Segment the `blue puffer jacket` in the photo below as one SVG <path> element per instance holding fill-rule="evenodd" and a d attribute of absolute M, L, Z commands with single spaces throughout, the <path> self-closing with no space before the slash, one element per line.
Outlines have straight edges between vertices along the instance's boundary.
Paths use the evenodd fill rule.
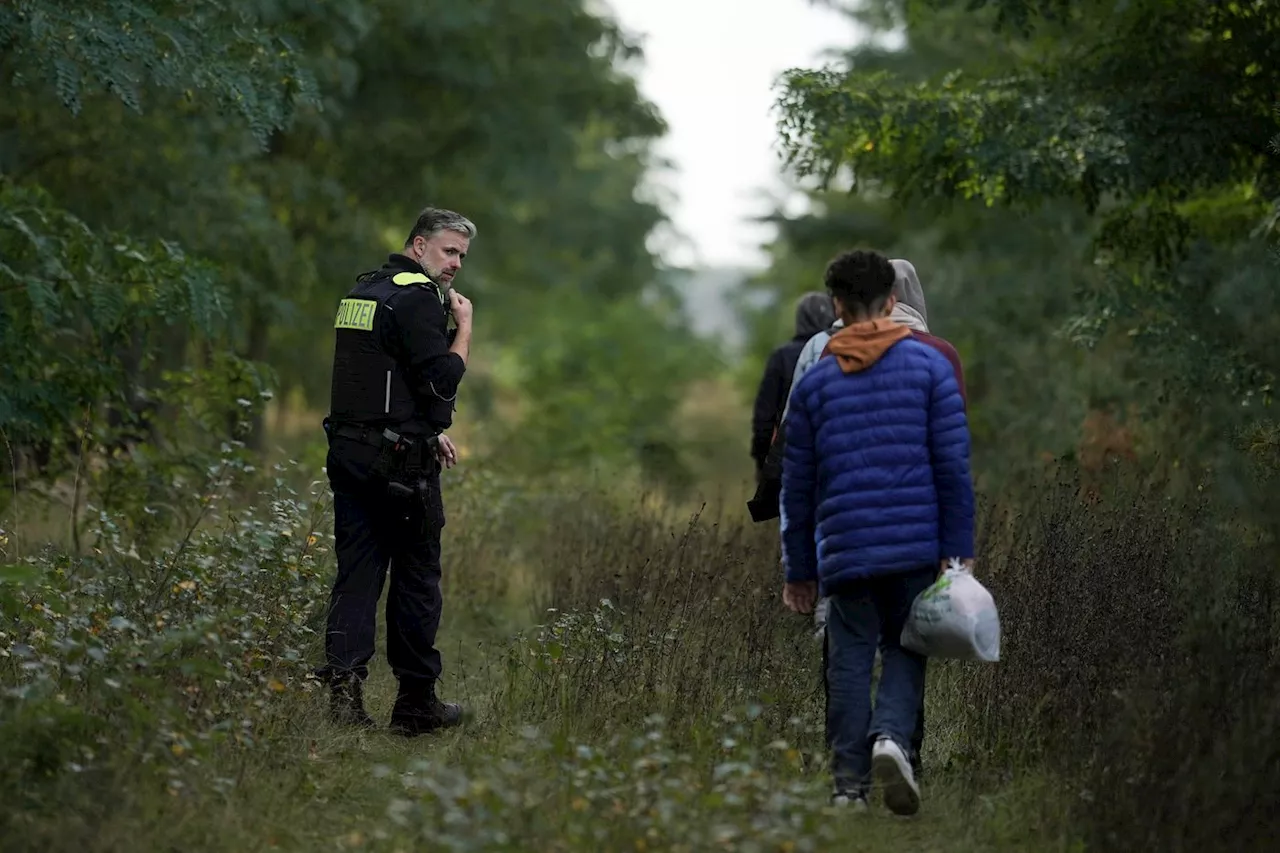
<path fill-rule="evenodd" d="M 906 328 L 884 319 L 850 326 L 833 337 L 828 345 L 831 353 L 810 369 L 792 391 L 783 474 L 782 501 L 788 522 L 783 541 L 788 582 L 820 580 L 821 595 L 845 581 L 935 565 L 947 557 L 973 557 L 974 499 L 969 461 L 970 439 L 964 406 L 951 364 L 934 348 L 909 338 Z"/>

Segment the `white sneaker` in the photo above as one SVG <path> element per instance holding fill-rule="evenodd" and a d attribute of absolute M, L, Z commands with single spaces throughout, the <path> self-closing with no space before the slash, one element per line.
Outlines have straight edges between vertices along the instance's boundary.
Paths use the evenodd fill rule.
<path fill-rule="evenodd" d="M 860 813 L 867 812 L 869 808 L 865 795 L 859 792 L 849 792 L 837 791 L 832 798 L 832 805 L 838 808 L 845 809 L 849 809 L 856 813 Z"/>
<path fill-rule="evenodd" d="M 912 815 L 918 811 L 920 803 L 919 790 L 908 757 L 900 746 L 887 736 L 880 736 L 875 742 L 872 752 L 872 768 L 875 779 L 884 787 L 884 803 L 894 813 L 900 815 Z"/>

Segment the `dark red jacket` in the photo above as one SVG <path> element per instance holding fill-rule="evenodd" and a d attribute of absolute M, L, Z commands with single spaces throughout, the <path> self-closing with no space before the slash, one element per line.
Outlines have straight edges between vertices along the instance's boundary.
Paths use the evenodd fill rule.
<path fill-rule="evenodd" d="M 944 339 L 930 334 L 913 330 L 911 334 L 916 339 L 936 349 L 947 358 L 954 370 L 959 387 L 959 391 L 967 410 L 967 395 L 965 386 L 963 369 L 959 354 L 953 345 Z"/>

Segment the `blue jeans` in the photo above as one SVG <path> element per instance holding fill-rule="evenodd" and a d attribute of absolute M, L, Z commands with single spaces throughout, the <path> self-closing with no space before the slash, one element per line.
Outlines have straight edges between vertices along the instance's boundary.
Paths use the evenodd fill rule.
<path fill-rule="evenodd" d="M 926 658 L 900 647 L 900 634 L 914 599 L 934 582 L 939 571 L 935 565 L 914 570 L 843 584 L 831 597 L 826 629 L 827 738 L 837 790 L 865 790 L 870 783 L 871 745 L 878 736 L 888 735 L 909 755 L 924 694 Z M 877 645 L 881 651 L 882 670 L 873 711 L 870 690 Z"/>

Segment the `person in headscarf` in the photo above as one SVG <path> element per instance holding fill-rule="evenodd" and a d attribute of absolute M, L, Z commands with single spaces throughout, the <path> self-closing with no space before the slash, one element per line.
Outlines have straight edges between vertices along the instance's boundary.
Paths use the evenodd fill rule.
<path fill-rule="evenodd" d="M 914 338 L 938 350 L 948 361 L 954 370 L 961 397 L 967 408 L 967 401 L 962 364 L 958 352 L 951 343 L 930 333 L 928 325 L 927 309 L 922 287 L 915 268 L 910 262 L 903 259 L 891 259 L 895 272 L 893 295 L 896 301 L 889 320 L 909 328 Z"/>
<path fill-rule="evenodd" d="M 767 361 L 755 400 L 752 419 L 751 456 L 755 463 L 757 482 L 775 435 L 775 430 L 788 400 L 798 357 L 808 341 L 834 323 L 835 317 L 831 296 L 823 292 L 816 291 L 804 294 L 795 306 L 795 333 L 791 339 L 774 350 Z"/>

